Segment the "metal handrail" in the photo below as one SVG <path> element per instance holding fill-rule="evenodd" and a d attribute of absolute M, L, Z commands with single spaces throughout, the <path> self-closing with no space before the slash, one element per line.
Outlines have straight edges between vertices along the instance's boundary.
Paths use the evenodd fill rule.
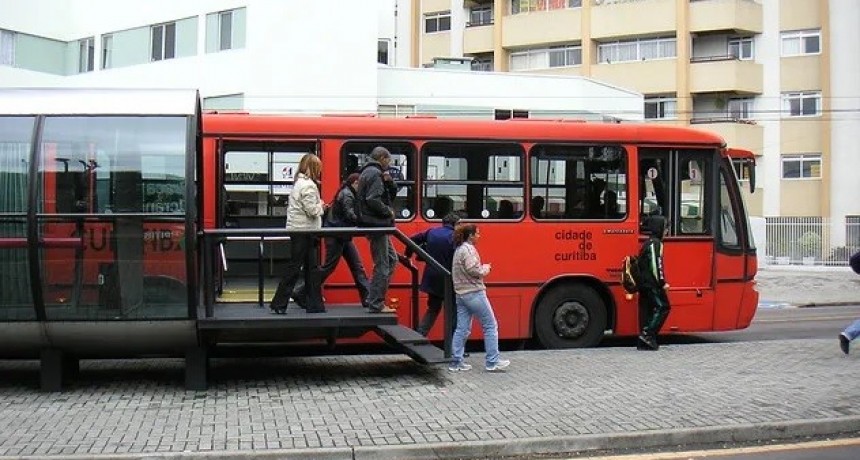
<path fill-rule="evenodd" d="M 431 256 L 424 249 L 395 227 L 326 227 L 318 229 L 256 228 L 229 228 L 203 229 L 198 232 L 202 245 L 202 261 L 205 278 L 201 284 L 205 290 L 202 296 L 206 318 L 211 318 L 214 313 L 214 303 L 213 290 L 210 285 L 213 278 L 211 263 L 212 244 L 216 241 L 220 244 L 224 239 L 247 238 L 252 241 L 259 239 L 261 248 L 264 241 L 277 238 L 289 237 L 295 235 L 309 235 L 321 237 L 349 237 L 379 234 L 392 235 L 405 245 L 412 252 L 445 276 L 444 316 L 444 350 L 446 359 L 451 356 L 453 332 L 454 306 L 453 284 L 450 271 Z M 417 269 L 410 270 L 413 275 L 412 318 L 416 318 L 417 304 Z M 262 286 L 259 286 L 259 300 L 262 304 Z"/>

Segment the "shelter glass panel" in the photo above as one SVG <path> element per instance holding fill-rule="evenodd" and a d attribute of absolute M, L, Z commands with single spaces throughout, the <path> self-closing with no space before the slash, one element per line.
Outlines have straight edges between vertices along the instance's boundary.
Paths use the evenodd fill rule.
<path fill-rule="evenodd" d="M 30 268 L 26 245 L 26 231 L 27 192 L 29 184 L 29 170 L 33 131 L 35 123 L 34 117 L 0 117 L 0 321 L 11 320 L 35 320 L 30 281 Z"/>
<path fill-rule="evenodd" d="M 194 201 L 186 196 L 186 160 L 188 145 L 188 121 L 186 117 L 118 117 L 46 117 L 38 158 L 38 231 L 41 239 L 56 243 L 40 247 L 41 276 L 47 317 L 51 320 L 109 320 L 188 317 L 185 220 L 186 204 Z"/>

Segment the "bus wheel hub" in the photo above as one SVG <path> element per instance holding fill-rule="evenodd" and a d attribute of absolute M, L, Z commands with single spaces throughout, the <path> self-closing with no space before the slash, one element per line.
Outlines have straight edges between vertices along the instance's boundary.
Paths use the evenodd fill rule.
<path fill-rule="evenodd" d="M 558 336 L 566 338 L 576 338 L 582 336 L 586 331 L 589 319 L 587 308 L 579 302 L 563 302 L 556 310 L 553 319 L 554 328 Z"/>

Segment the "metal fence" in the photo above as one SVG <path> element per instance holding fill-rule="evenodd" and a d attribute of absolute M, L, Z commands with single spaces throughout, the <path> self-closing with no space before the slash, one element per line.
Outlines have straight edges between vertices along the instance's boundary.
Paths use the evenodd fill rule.
<path fill-rule="evenodd" d="M 759 251 L 764 251 L 765 263 L 779 265 L 847 266 L 849 257 L 860 249 L 860 216 L 848 216 L 844 219 L 832 220 L 828 218 L 812 217 L 767 217 L 765 227 L 765 242 L 758 242 Z"/>

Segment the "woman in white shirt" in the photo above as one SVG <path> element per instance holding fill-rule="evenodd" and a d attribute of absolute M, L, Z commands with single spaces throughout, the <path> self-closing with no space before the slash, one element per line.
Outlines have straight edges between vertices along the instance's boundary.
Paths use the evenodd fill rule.
<path fill-rule="evenodd" d="M 303 156 L 300 161 L 288 203 L 286 229 L 320 229 L 325 206 L 321 200 L 318 182 L 321 176 L 321 160 L 315 155 L 310 153 Z M 319 265 L 318 255 L 315 242 L 319 239 L 311 234 L 291 235 L 291 256 L 286 265 L 284 276 L 279 285 L 269 307 L 274 313 L 281 314 L 286 313 L 291 293 L 300 275 L 305 274 L 305 286 L 310 286 L 308 277 L 312 270 L 317 270 Z M 325 311 L 322 305 L 308 305 L 307 313 L 319 313 Z"/>
<path fill-rule="evenodd" d="M 492 307 L 487 296 L 483 278 L 489 274 L 491 268 L 490 264 L 483 264 L 475 246 L 480 237 L 480 232 L 475 224 L 461 224 L 454 231 L 454 243 L 456 247 L 452 264 L 452 275 L 457 307 L 457 321 L 453 339 L 453 356 L 449 367 L 449 371 L 469 371 L 472 366 L 464 362 L 465 343 L 471 330 L 473 316 L 477 317 L 482 325 L 486 355 L 485 362 L 485 369 L 490 372 L 502 370 L 510 365 L 510 361 L 500 358 L 498 342 L 498 326 Z"/>

